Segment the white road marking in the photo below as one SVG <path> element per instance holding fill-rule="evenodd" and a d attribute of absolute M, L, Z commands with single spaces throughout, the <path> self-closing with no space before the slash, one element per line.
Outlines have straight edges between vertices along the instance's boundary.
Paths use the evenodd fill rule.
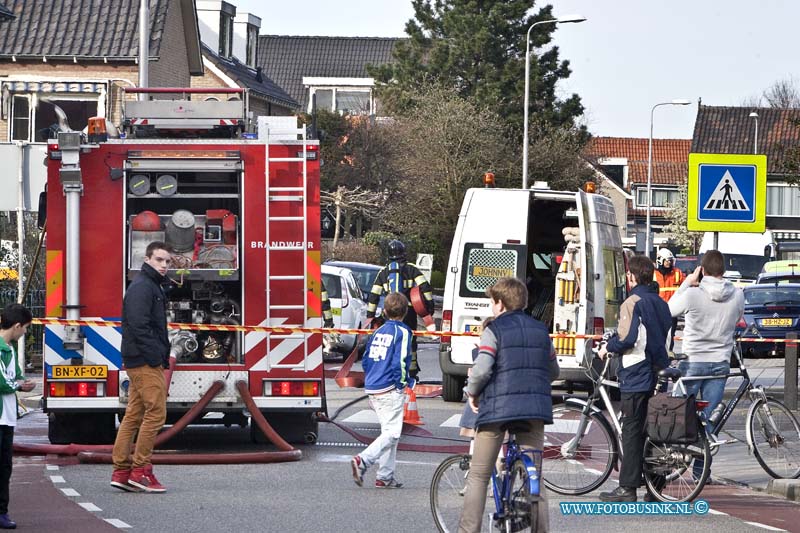
<path fill-rule="evenodd" d="M 69 488 L 61 488 L 63 489 L 59 489 L 65 494 L 63 495 L 75 497 L 80 495 L 75 489 Z"/>
<path fill-rule="evenodd" d="M 723 512 L 712 509 L 709 509 L 708 512 L 709 514 L 716 515 L 727 516 L 728 514 Z"/>
<path fill-rule="evenodd" d="M 113 518 L 111 519 L 103 519 L 107 522 L 115 527 L 122 529 L 125 528 L 131 528 L 132 526 L 118 519 Z"/>
<path fill-rule="evenodd" d="M 334 455 L 324 455 L 318 456 L 317 460 L 322 462 L 337 463 L 349 463 L 352 458 L 352 455 L 341 455 L 338 454 Z M 441 463 L 437 462 L 425 461 L 408 461 L 398 460 L 397 463 L 400 464 L 412 465 L 437 466 Z"/>
<path fill-rule="evenodd" d="M 772 531 L 782 531 L 780 532 L 787 531 L 787 530 L 774 527 L 759 523 L 753 522 L 749 522 L 745 521 L 746 524 L 761 528 Z"/>
<path fill-rule="evenodd" d="M 379 424 L 378 418 L 376 414 L 373 410 L 369 409 L 365 409 L 358 412 L 343 420 L 342 423 L 370 423 Z"/>
<path fill-rule="evenodd" d="M 589 473 L 596 475 L 601 475 L 604 473 L 600 471 L 595 469 L 593 469 L 585 468 L 584 470 Z"/>
<path fill-rule="evenodd" d="M 99 512 L 103 510 L 94 504 L 90 502 L 82 502 L 77 504 L 82 507 L 86 510 L 92 512 Z"/>
<path fill-rule="evenodd" d="M 460 424 L 461 414 L 454 414 L 440 425 L 440 427 L 460 427 L 459 422 Z"/>
<path fill-rule="evenodd" d="M 46 465 L 46 469 L 52 471 L 56 470 L 55 471 L 59 470 L 59 466 L 57 465 Z"/>
<path fill-rule="evenodd" d="M 64 476 L 56 476 L 54 475 L 49 477 L 53 483 L 64 483 L 65 481 L 63 477 Z"/>

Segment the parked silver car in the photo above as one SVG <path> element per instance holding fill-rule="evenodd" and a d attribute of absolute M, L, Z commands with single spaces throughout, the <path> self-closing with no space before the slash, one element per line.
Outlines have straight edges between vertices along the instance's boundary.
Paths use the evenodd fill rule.
<path fill-rule="evenodd" d="M 323 264 L 321 268 L 322 282 L 328 293 L 335 328 L 352 329 L 360 329 L 366 322 L 366 304 L 361 290 L 352 271 L 347 268 Z M 327 336 L 324 342 L 323 351 L 323 357 L 346 356 L 350 354 L 355 347 L 358 340 L 358 335 L 350 334 Z"/>

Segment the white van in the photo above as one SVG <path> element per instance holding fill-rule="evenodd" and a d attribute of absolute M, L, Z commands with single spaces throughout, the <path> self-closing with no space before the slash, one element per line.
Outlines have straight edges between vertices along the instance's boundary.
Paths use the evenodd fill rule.
<path fill-rule="evenodd" d="M 613 205 L 608 198 L 596 194 L 551 190 L 537 183 L 532 189 L 469 189 L 465 195 L 452 245 L 447 271 L 443 304 L 442 331 L 474 331 L 491 315 L 490 302 L 484 291 L 500 277 L 513 276 L 526 280 L 529 291 L 529 313 L 546 324 L 553 333 L 600 334 L 617 326 L 620 306 L 626 295 L 624 256 Z M 472 353 L 478 342 L 478 337 L 442 337 L 439 357 L 443 378 L 443 396 L 446 401 L 460 401 L 467 373 L 473 362 Z M 579 339 L 554 339 L 561 372 L 559 377 L 569 389 L 574 383 L 589 381 L 581 365 L 586 342 Z"/>

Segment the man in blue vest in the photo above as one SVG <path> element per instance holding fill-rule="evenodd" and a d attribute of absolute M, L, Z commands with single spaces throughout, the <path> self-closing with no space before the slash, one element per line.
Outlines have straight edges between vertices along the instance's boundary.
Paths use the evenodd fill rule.
<path fill-rule="evenodd" d="M 508 425 L 513 423 L 517 442 L 524 448 L 543 450 L 544 425 L 552 423 L 551 381 L 558 377 L 559 369 L 554 348 L 546 325 L 524 313 L 527 306 L 527 287 L 517 278 L 501 278 L 485 292 L 490 299 L 494 320 L 488 323 L 481 336 L 477 356 L 465 389 L 470 407 L 477 415 L 474 448 L 458 532 L 478 533 L 481 529 L 489 478 L 505 436 Z M 548 531 L 548 508 L 545 491 L 541 490 L 542 500 L 538 506 L 538 531 Z"/>
<path fill-rule="evenodd" d="M 400 240 L 391 240 L 388 245 L 389 264 L 384 267 L 377 275 L 368 298 L 367 316 L 368 320 L 374 318 L 380 298 L 385 294 L 400 292 L 406 297 L 409 303 L 403 322 L 413 331 L 417 329 L 417 315 L 411 302 L 411 289 L 418 286 L 429 314 L 433 314 L 434 308 L 432 290 L 427 280 L 416 265 L 407 262 L 405 245 Z M 416 379 L 420 369 L 417 358 L 417 338 L 412 336 L 412 356 L 410 372 L 411 377 Z"/>

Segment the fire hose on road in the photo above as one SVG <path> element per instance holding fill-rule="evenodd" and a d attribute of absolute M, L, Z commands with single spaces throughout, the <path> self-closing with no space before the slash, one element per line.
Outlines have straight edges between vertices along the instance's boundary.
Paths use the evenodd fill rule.
<path fill-rule="evenodd" d="M 237 381 L 236 387 L 250 411 L 253 420 L 265 435 L 281 451 L 224 454 L 154 453 L 152 457 L 152 464 L 223 464 L 266 463 L 296 461 L 302 459 L 302 452 L 292 447 L 274 431 L 255 404 L 244 381 Z M 112 463 L 111 453 L 114 446 L 108 445 L 89 445 L 75 444 L 63 445 L 14 443 L 14 453 L 29 455 L 45 455 L 49 454 L 78 456 L 79 461 L 86 463 Z M 160 446 L 174 437 L 203 412 L 206 407 L 224 387 L 224 381 L 215 381 L 192 408 L 188 411 L 173 425 L 156 437 L 155 447 Z"/>

